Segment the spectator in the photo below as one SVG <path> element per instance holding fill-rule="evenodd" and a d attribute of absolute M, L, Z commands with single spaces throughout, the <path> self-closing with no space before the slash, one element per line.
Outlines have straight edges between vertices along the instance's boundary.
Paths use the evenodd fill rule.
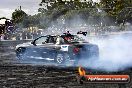
<path fill-rule="evenodd" d="M 4 40 L 5 39 L 5 35 L 3 34 L 1 34 L 0 39 L 0 40 Z"/>
<path fill-rule="evenodd" d="M 22 32 L 22 39 L 26 39 L 26 32 Z"/>

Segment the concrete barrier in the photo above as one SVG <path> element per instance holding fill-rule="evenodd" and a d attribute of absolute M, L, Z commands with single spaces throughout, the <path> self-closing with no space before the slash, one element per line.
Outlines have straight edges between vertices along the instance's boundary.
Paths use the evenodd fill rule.
<path fill-rule="evenodd" d="M 4 40 L 0 41 L 0 47 L 5 47 L 16 46 L 18 44 L 22 44 L 23 43 L 33 41 L 30 39 L 28 40 Z"/>

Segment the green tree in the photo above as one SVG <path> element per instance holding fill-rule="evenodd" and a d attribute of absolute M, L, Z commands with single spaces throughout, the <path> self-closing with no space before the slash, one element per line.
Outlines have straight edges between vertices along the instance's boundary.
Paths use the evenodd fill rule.
<path fill-rule="evenodd" d="M 131 22 L 132 16 L 131 17 L 132 12 L 132 8 L 129 7 L 132 7 L 132 1 L 130 0 L 101 0 L 101 2 L 99 3 L 92 2 L 92 0 L 87 1 L 85 0 L 82 3 L 82 0 L 72 0 L 68 1 L 62 0 L 42 0 L 42 2 L 40 4 L 41 8 L 39 8 L 40 13 L 41 11 L 41 15 L 40 19 L 44 19 L 44 25 L 49 25 L 49 24 L 54 22 L 58 19 L 60 18 L 64 18 L 67 23 L 65 24 L 70 24 L 70 20 L 75 17 L 78 16 L 86 23 L 93 25 L 93 24 L 98 25 L 103 25 L 101 26 L 110 25 L 117 25 L 121 23 L 125 24 L 125 22 Z M 92 20 L 94 22 L 89 22 Z"/>
<path fill-rule="evenodd" d="M 29 16 L 22 10 L 21 9 L 19 10 L 16 9 L 12 14 L 12 18 L 14 21 L 14 23 L 20 23 L 25 19 L 27 18 L 25 17 Z"/>
<path fill-rule="evenodd" d="M 80 0 L 73 0 L 75 1 L 71 0 L 70 1 L 58 0 L 53 1 L 51 0 L 42 0 L 42 2 L 40 4 L 41 8 L 39 8 L 39 12 L 40 12 L 47 17 L 44 19 L 49 21 L 45 22 L 48 26 L 52 21 L 56 21 L 59 18 L 64 18 L 67 23 L 69 23 L 70 19 L 71 19 L 77 15 L 80 15 L 84 21 L 88 21 L 88 17 L 91 15 L 95 15 L 99 14 L 97 12 L 96 6 L 94 5 L 97 5 L 92 3 L 94 2 L 88 1 L 83 2 Z"/>
<path fill-rule="evenodd" d="M 123 24 L 128 20 L 126 19 L 131 19 L 132 18 L 131 13 L 132 15 L 132 1 L 130 0 L 101 0 L 100 6 L 101 8 L 105 8 L 104 11 L 106 11 L 108 15 L 109 16 L 113 18 L 113 16 L 118 24 L 123 23 Z"/>

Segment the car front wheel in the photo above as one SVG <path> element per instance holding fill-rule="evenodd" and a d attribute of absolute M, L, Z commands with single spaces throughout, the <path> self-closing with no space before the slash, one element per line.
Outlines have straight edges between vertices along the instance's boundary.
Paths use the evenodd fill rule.
<path fill-rule="evenodd" d="M 56 56 L 55 62 L 59 65 L 70 66 L 74 66 L 75 62 L 72 60 L 70 59 L 72 59 L 70 55 L 67 53 L 58 53 Z"/>
<path fill-rule="evenodd" d="M 60 54 L 57 54 L 55 62 L 58 64 L 64 64 L 65 60 L 64 54 L 58 53 Z"/>
<path fill-rule="evenodd" d="M 18 59 L 24 59 L 24 54 L 26 49 L 22 47 L 18 48 L 16 51 L 16 55 Z"/>

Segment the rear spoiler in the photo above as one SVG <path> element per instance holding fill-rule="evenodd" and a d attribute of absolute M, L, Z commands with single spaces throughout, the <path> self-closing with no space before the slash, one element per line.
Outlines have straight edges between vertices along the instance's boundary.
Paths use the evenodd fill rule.
<path fill-rule="evenodd" d="M 76 33 L 79 34 L 83 34 L 85 37 L 87 34 L 87 32 L 83 32 L 80 31 Z"/>

